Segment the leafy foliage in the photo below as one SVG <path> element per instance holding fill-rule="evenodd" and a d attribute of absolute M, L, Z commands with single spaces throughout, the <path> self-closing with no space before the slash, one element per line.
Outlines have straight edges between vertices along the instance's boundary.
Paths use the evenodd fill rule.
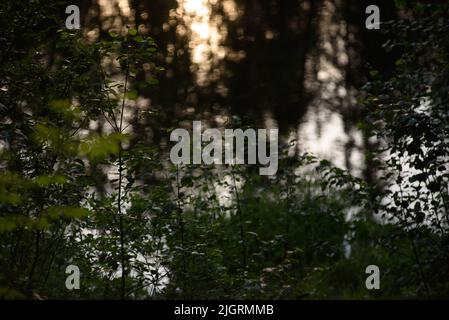
<path fill-rule="evenodd" d="M 397 33 L 385 47 L 400 47 L 402 54 L 395 74 L 387 80 L 378 72 L 372 72 L 372 79 L 365 87 L 363 102 L 370 117 L 362 125 L 366 135 L 377 138 L 379 148 L 367 155 L 377 167 L 379 185 L 373 186 L 326 161 L 307 154 L 294 157 L 283 151 L 276 176 L 270 178 L 259 176 L 255 167 L 172 166 L 163 148 L 143 143 L 137 133 L 127 129 L 126 113 L 142 92 L 157 84 L 156 74 L 164 70 L 154 64 L 153 55 L 158 51 L 154 40 L 133 29 L 111 31 L 100 41 L 90 44 L 80 34 L 63 30 L 57 12 L 63 12 L 58 4 L 35 1 L 28 3 L 4 1 L 0 4 L 1 24 L 0 89 L 0 296 L 9 299 L 34 298 L 209 299 L 213 298 L 254 299 L 447 297 L 448 291 L 448 163 L 448 63 L 447 8 L 415 5 L 413 19 L 389 27 Z M 365 286 L 365 267 L 373 264 L 381 267 L 381 291 L 368 291 Z M 69 291 L 65 288 L 65 267 L 76 264 L 81 270 L 81 290 Z"/>
<path fill-rule="evenodd" d="M 449 131 L 448 94 L 449 58 L 448 54 L 449 38 L 447 34 L 448 20 L 447 5 L 437 6 L 425 6 L 421 4 L 414 4 L 415 18 L 410 21 L 401 21 L 390 25 L 389 31 L 399 35 L 384 45 L 388 50 L 397 49 L 404 53 L 396 62 L 396 74 L 389 79 L 383 79 L 377 71 L 372 73 L 373 80 L 365 86 L 367 93 L 366 104 L 370 110 L 370 118 L 366 127 L 368 134 L 378 137 L 379 142 L 378 155 L 379 171 L 385 186 L 379 197 L 382 201 L 379 210 L 384 218 L 395 221 L 395 225 L 409 240 L 414 262 L 408 273 L 420 283 L 416 294 L 430 296 L 447 295 L 447 282 L 441 280 L 447 272 L 448 206 L 448 145 Z"/>

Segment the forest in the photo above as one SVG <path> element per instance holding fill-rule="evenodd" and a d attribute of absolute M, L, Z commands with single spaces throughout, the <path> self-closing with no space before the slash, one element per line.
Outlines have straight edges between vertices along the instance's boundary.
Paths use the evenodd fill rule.
<path fill-rule="evenodd" d="M 135 300 L 212 299 L 248 300 L 353 299 L 449 299 L 449 1 L 412 0 L 72 0 L 0 0 L 0 224 L 0 299 L 52 300 L 105 299 Z M 176 133 L 192 135 L 181 148 L 188 153 L 189 161 L 172 161 Z M 367 6 L 376 5 L 380 14 L 379 28 L 367 28 Z M 265 146 L 265 132 L 276 134 L 277 150 Z M 234 133 L 237 143 L 229 148 L 225 132 Z M 195 162 L 195 144 L 202 150 L 203 160 Z M 241 153 L 234 162 L 224 152 Z M 260 174 L 267 165 L 277 166 L 267 174 Z M 203 155 L 214 146 L 210 160 Z M 204 132 L 194 130 L 199 120 Z"/>

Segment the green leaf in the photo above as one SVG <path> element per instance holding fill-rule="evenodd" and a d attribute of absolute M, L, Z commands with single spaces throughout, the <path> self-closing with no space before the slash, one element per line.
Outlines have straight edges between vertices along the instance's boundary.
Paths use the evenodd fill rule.
<path fill-rule="evenodd" d="M 64 176 L 58 175 L 42 175 L 35 177 L 33 180 L 35 183 L 41 186 L 44 186 L 54 184 L 62 184 L 66 183 L 66 179 Z"/>
<path fill-rule="evenodd" d="M 87 217 L 90 213 L 89 209 L 79 207 L 69 206 L 55 206 L 48 208 L 46 211 L 48 217 L 52 219 L 56 219 L 60 217 L 77 218 L 82 218 Z"/>
<path fill-rule="evenodd" d="M 134 37 L 134 40 L 139 43 L 145 42 L 144 41 L 143 37 L 139 35 L 139 36 Z"/>
<path fill-rule="evenodd" d="M 159 84 L 159 80 L 155 78 L 151 77 L 145 81 L 147 82 L 147 83 L 151 85 L 155 85 Z"/>
<path fill-rule="evenodd" d="M 135 91 L 128 91 L 125 95 L 126 99 L 129 100 L 137 100 L 138 96 L 138 93 Z"/>
<path fill-rule="evenodd" d="M 109 33 L 108 34 L 113 38 L 117 38 L 119 36 L 117 32 L 111 30 L 107 32 Z"/>

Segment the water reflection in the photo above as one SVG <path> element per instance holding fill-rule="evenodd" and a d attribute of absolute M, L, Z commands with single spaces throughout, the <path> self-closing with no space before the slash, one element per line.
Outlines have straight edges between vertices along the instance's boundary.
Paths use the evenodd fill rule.
<path fill-rule="evenodd" d="M 354 71 L 360 65 L 354 43 L 361 40 L 360 22 L 353 18 L 349 19 L 346 12 L 363 13 L 362 4 L 338 0 L 265 1 L 219 0 L 93 0 L 87 11 L 86 24 L 86 36 L 94 38 L 103 36 L 108 29 L 123 30 L 125 25 L 130 25 L 153 36 L 159 45 L 158 63 L 166 67 L 166 71 L 161 77 L 160 85 L 151 92 L 141 92 L 138 107 L 160 109 L 159 115 L 152 118 L 130 120 L 133 124 L 131 129 L 138 131 L 141 138 L 153 143 L 167 144 L 167 138 L 161 129 L 187 125 L 194 119 L 200 119 L 212 126 L 222 126 L 230 115 L 238 114 L 255 126 L 279 127 L 285 138 L 297 138 L 299 142 L 296 151 L 312 151 L 335 162 L 339 166 L 352 169 L 357 174 L 363 169 L 362 153 L 365 146 L 363 138 L 354 125 L 360 115 L 355 98 L 359 78 Z"/>
<path fill-rule="evenodd" d="M 188 45 L 191 54 L 192 68 L 195 72 L 197 85 L 206 85 L 208 82 L 208 76 L 211 72 L 212 66 L 217 64 L 219 59 L 223 59 L 226 53 L 225 49 L 222 45 L 222 40 L 228 34 L 221 15 L 212 15 L 212 6 L 218 1 L 194 0 L 178 0 L 178 7 L 176 10 L 177 17 L 184 23 L 177 26 L 177 34 L 183 37 L 186 33 L 190 34 Z M 226 7 L 231 8 L 232 1 L 228 0 Z M 190 28 L 188 33 L 185 28 Z"/>
<path fill-rule="evenodd" d="M 350 86 L 346 80 L 349 61 L 347 49 L 348 25 L 343 16 L 342 3 L 337 1 L 324 1 L 322 6 L 320 22 L 318 26 L 320 35 L 319 54 L 316 61 L 310 60 L 306 63 L 312 64 L 308 72 L 314 73 L 306 85 L 309 89 L 314 91 L 315 95 L 300 122 L 297 129 L 297 138 L 299 142 L 299 148 L 306 150 L 332 160 L 338 166 L 352 170 L 354 174 L 361 175 L 363 166 L 363 141 L 361 132 L 353 126 L 348 126 L 345 122 L 345 113 L 356 105 L 356 93 L 354 88 Z"/>

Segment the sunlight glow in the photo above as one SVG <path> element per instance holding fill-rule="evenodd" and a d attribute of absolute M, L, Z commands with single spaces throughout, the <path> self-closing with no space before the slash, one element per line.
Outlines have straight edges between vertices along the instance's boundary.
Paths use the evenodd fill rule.
<path fill-rule="evenodd" d="M 200 16 L 204 16 L 209 14 L 209 11 L 207 5 L 207 1 L 205 0 L 184 0 L 186 1 L 182 1 L 182 5 L 186 13 L 190 14 L 194 14 Z"/>
<path fill-rule="evenodd" d="M 208 76 L 216 62 L 223 58 L 226 54 L 226 50 L 222 44 L 222 40 L 226 37 L 227 31 L 221 16 L 212 15 L 212 7 L 219 4 L 221 1 L 213 0 L 178 0 L 179 7 L 176 12 L 179 19 L 182 19 L 190 33 L 187 31 L 189 35 L 189 48 L 191 51 L 192 62 L 196 65 L 196 81 L 198 85 L 206 85 Z M 234 0 L 226 0 L 221 3 L 225 12 L 231 20 L 234 20 L 238 14 Z M 186 34 L 185 28 L 179 28 L 178 35 L 182 36 Z"/>

